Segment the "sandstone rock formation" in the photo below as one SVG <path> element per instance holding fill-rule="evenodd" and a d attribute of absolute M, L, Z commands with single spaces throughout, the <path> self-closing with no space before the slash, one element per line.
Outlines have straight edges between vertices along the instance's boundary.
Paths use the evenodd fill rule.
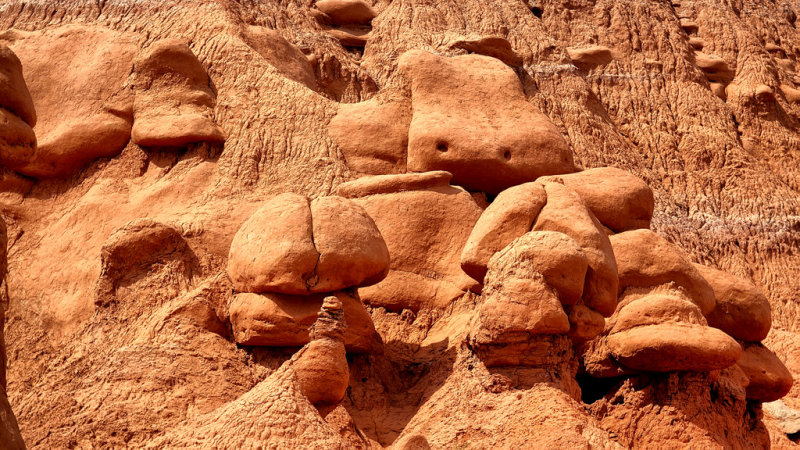
<path fill-rule="evenodd" d="M 481 208 L 469 194 L 462 189 L 450 185 L 451 174 L 439 171 L 419 174 L 387 175 L 363 178 L 340 185 L 337 191 L 339 195 L 353 199 L 372 217 L 386 242 L 391 260 L 389 273 L 381 283 L 359 290 L 362 299 L 368 304 L 394 310 L 408 309 L 416 311 L 422 308 L 444 308 L 476 284 L 460 270 L 459 258 L 471 230 L 481 213 Z"/>
<path fill-rule="evenodd" d="M 399 59 L 399 68 L 410 79 L 411 99 L 413 113 L 409 130 L 408 155 L 408 170 L 418 172 L 433 170 L 445 170 L 453 174 L 454 183 L 469 189 L 495 194 L 507 188 L 545 175 L 567 173 L 574 170 L 571 152 L 560 134 L 550 121 L 525 100 L 524 91 L 513 71 L 497 59 L 478 55 L 460 56 L 448 59 L 423 51 L 413 51 L 405 54 Z M 471 124 L 468 128 L 461 128 L 464 122 Z"/>
<path fill-rule="evenodd" d="M 796 2 L 583 2 L 327 0 L 292 2 L 8 0 L 0 8 L 0 216 L 7 225 L 8 275 L 0 289 L 8 363 L 0 424 L 2 446 L 40 448 L 529 448 L 783 448 L 796 444 L 795 411 L 800 411 L 798 313 L 798 170 L 799 76 Z"/>
<path fill-rule="evenodd" d="M 681 250 L 650 230 L 635 230 L 611 236 L 613 246 L 619 272 L 620 292 L 630 289 L 670 284 L 681 290 L 688 299 L 698 306 L 703 315 L 709 314 L 715 307 L 716 302 L 714 292 L 706 280 L 689 261 Z"/>
<path fill-rule="evenodd" d="M 349 287 L 374 284 L 384 278 L 389 265 L 389 254 L 380 232 L 373 221 L 359 205 L 340 197 L 324 197 L 310 202 L 304 195 L 282 194 L 270 200 L 244 223 L 234 238 L 229 255 L 228 272 L 237 290 L 244 292 L 271 292 L 287 294 L 305 294 L 313 292 L 331 292 Z"/>
<path fill-rule="evenodd" d="M 152 44 L 134 63 L 134 93 L 132 138 L 134 143 L 147 147 L 177 147 L 199 141 L 216 142 L 224 141 L 224 134 L 214 122 L 212 118 L 215 96 L 209 85 L 209 79 L 204 68 L 193 53 L 186 42 L 178 39 L 165 39 Z"/>
<path fill-rule="evenodd" d="M 350 325 L 342 330 L 344 343 L 350 351 L 370 351 L 375 334 L 374 326 L 358 295 L 341 290 L 377 283 L 385 277 L 389 268 L 389 254 L 381 233 L 362 207 L 350 200 L 338 196 L 320 197 L 311 201 L 302 195 L 282 194 L 270 200 L 250 217 L 234 236 L 229 255 L 227 271 L 238 294 L 233 298 L 229 308 L 230 320 L 236 342 L 245 345 L 280 347 L 305 345 L 310 339 L 308 327 L 314 323 L 316 311 L 326 304 L 318 293 L 334 293 L 325 299 L 335 301 Z"/>
<path fill-rule="evenodd" d="M 116 156 L 129 141 L 132 123 L 132 98 L 125 84 L 138 48 L 133 35 L 98 26 L 66 25 L 62 27 L 41 31 L 8 33 L 0 38 L 20 57 L 38 119 L 34 128 L 38 143 L 37 151 L 16 170 L 25 175 L 40 178 L 72 174 L 96 158 Z"/>
<path fill-rule="evenodd" d="M 236 342 L 243 345 L 262 346 L 302 346 L 308 343 L 310 339 L 309 328 L 314 322 L 324 297 L 329 294 L 319 294 L 306 297 L 301 297 L 270 293 L 261 294 L 241 293 L 235 296 L 230 305 L 230 320 Z M 334 295 L 342 304 L 342 308 L 347 325 L 344 331 L 344 343 L 349 352 L 367 352 L 371 350 L 375 332 L 373 323 L 358 296 L 339 291 Z"/>
<path fill-rule="evenodd" d="M 22 438 L 16 418 L 8 401 L 7 388 L 6 369 L 7 365 L 5 335 L 0 331 L 0 444 L 4 448 L 11 450 L 24 449 L 25 445 Z M 8 241 L 7 228 L 5 222 L 0 221 L 0 276 L 2 276 L 2 284 L 6 285 L 7 265 L 7 253 Z M 0 309 L 0 323 L 5 324 L 5 313 Z M 6 57 L 13 55 L 6 49 Z"/>
<path fill-rule="evenodd" d="M 0 103 L 0 137 L 0 161 L 7 168 L 17 168 L 29 161 L 35 149 L 36 143 L 36 138 L 32 128 L 36 123 L 37 119 L 31 97 L 23 77 L 23 71 L 21 63 L 15 54 L 5 45 L 0 44 L 0 93 L 3 99 Z"/>

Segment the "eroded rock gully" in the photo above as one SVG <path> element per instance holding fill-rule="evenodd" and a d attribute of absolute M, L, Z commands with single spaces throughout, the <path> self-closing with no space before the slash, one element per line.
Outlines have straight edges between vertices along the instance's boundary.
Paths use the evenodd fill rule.
<path fill-rule="evenodd" d="M 798 159 L 800 148 L 798 1 L 670 1 L 178 0 L 7 0 L 0 4 L 0 296 L 5 323 L 0 346 L 0 447 L 7 448 L 666 448 L 791 448 L 800 434 L 800 298 Z"/>

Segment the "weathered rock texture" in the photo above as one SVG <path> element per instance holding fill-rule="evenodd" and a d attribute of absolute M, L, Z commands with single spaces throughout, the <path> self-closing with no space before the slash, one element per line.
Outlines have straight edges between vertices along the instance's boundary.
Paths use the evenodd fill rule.
<path fill-rule="evenodd" d="M 634 448 L 641 447 L 758 448 L 796 445 L 791 419 L 800 406 L 800 293 L 800 86 L 797 0 L 692 1 L 344 0 L 165 0 L 7 0 L 0 6 L 0 215 L 7 224 L 8 274 L 2 287 L 8 400 L 28 448 L 220 447 L 363 448 Z M 1 402 L 2 446 L 21 447 L 7 406 Z M 241 300 L 289 295 L 294 309 Z M 706 274 L 692 263 L 723 269 L 738 279 Z M 782 396 L 780 409 L 761 405 Z"/>

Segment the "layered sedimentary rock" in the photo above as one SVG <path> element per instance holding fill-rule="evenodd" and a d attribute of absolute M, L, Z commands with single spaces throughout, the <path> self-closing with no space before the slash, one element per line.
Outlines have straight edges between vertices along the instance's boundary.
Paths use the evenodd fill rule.
<path fill-rule="evenodd" d="M 797 375 L 797 143 L 796 4 L 784 3 L 526 2 L 320 0 L 316 2 L 149 2 L 62 0 L 51 2 L 9 1 L 0 6 L 0 39 L 20 57 L 0 56 L 0 164 L 0 214 L 8 224 L 9 273 L 4 288 L 9 401 L 29 448 L 160 447 L 480 448 L 531 447 L 763 447 L 788 445 L 796 429 L 785 424 L 800 405 L 791 374 Z M 783 397 L 782 425 L 761 413 L 761 402 Z M 719 267 L 737 277 L 706 271 L 692 262 Z M 26 79 L 33 103 L 28 104 L 19 78 Z"/>

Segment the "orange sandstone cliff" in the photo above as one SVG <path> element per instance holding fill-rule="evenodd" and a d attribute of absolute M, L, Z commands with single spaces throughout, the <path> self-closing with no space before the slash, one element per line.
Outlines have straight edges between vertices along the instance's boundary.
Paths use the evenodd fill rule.
<path fill-rule="evenodd" d="M 0 448 L 684 448 L 794 448 L 800 440 L 800 216 L 800 2 L 792 0 L 671 1 L 429 0 L 4 0 L 0 5 L 0 312 L 5 322 L 0 347 Z"/>

